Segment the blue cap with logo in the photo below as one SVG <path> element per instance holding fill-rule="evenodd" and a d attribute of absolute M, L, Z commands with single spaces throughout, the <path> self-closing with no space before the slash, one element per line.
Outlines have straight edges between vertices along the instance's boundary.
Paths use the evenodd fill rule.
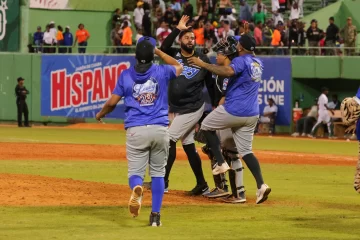
<path fill-rule="evenodd" d="M 136 45 L 136 59 L 141 63 L 148 63 L 154 60 L 154 52 L 156 45 L 156 41 L 154 38 L 146 36 L 144 36 L 139 39 Z"/>

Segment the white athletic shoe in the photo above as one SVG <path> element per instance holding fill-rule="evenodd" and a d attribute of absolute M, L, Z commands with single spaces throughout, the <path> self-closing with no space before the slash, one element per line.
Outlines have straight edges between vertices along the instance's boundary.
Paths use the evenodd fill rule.
<path fill-rule="evenodd" d="M 294 137 L 298 137 L 300 134 L 298 132 L 294 132 L 291 136 Z"/>
<path fill-rule="evenodd" d="M 302 132 L 301 137 L 305 137 L 306 135 L 307 134 L 303 133 Z"/>
<path fill-rule="evenodd" d="M 256 196 L 257 196 L 256 204 L 258 204 L 262 203 L 267 200 L 269 193 L 270 195 L 271 189 L 268 185 L 264 184 L 262 184 L 261 188 L 257 190 Z"/>
<path fill-rule="evenodd" d="M 221 166 L 220 166 L 216 163 L 214 166 L 212 171 L 213 175 L 218 175 L 222 173 L 226 173 L 229 169 L 230 171 L 230 168 L 226 162 L 224 162 L 224 164 L 223 162 Z"/>
<path fill-rule="evenodd" d="M 136 217 L 139 215 L 141 207 L 141 203 L 143 194 L 143 188 L 139 185 L 138 185 L 134 187 L 132 194 L 129 201 L 128 206 L 130 214 L 134 217 Z"/>
<path fill-rule="evenodd" d="M 316 137 L 311 134 L 306 135 L 310 138 L 311 138 L 315 139 Z"/>

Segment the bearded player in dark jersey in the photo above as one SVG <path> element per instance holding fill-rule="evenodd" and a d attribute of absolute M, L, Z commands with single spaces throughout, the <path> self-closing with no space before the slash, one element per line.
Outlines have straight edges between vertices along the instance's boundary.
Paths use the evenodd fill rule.
<path fill-rule="evenodd" d="M 212 76 L 210 72 L 202 68 L 188 64 L 187 59 L 193 56 L 198 57 L 205 62 L 210 63 L 208 57 L 200 51 L 195 50 L 195 36 L 191 29 L 186 25 L 189 18 L 188 16 L 183 16 L 176 27 L 167 37 L 162 44 L 161 50 L 174 58 L 183 65 L 183 72 L 169 83 L 168 92 L 169 112 L 171 123 L 169 128 L 170 140 L 170 146 L 166 169 L 165 180 L 165 192 L 168 192 L 169 180 L 169 176 L 174 162 L 176 158 L 176 144 L 178 140 L 182 141 L 183 148 L 188 158 L 191 167 L 196 179 L 196 187 L 189 192 L 190 195 L 201 195 L 209 192 L 209 188 L 204 177 L 200 157 L 196 149 L 194 140 L 195 126 L 201 118 L 204 112 L 205 102 L 203 91 L 205 83 L 209 92 L 213 92 L 212 88 L 214 87 Z M 179 34 L 180 49 L 171 47 Z M 144 187 L 151 187 L 147 183 Z"/>
<path fill-rule="evenodd" d="M 229 171 L 229 177 L 231 192 L 228 192 L 228 187 L 226 184 L 225 174 L 214 175 L 215 188 L 208 193 L 203 195 L 210 198 L 226 197 L 222 200 L 229 203 L 246 203 L 245 190 L 243 184 L 243 168 L 241 160 L 239 158 L 235 143 L 233 138 L 231 128 L 222 130 L 218 130 L 217 134 L 220 140 L 222 149 L 222 154 L 224 158 L 231 167 Z M 217 53 L 216 62 L 217 60 L 217 65 L 224 66 L 230 65 L 231 61 L 238 55 L 236 50 L 237 40 L 231 36 L 220 41 L 213 47 L 213 51 Z M 213 78 L 215 83 L 215 86 L 212 93 L 209 93 L 213 102 L 213 107 L 215 108 L 219 105 L 223 104 L 223 102 L 229 78 L 220 76 L 213 74 Z M 211 168 L 216 164 L 216 160 L 210 148 L 206 145 L 202 147 L 202 151 L 206 153 L 211 161 Z"/>

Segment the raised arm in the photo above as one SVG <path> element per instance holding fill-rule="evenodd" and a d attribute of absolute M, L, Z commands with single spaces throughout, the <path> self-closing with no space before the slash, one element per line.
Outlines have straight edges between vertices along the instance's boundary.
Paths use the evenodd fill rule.
<path fill-rule="evenodd" d="M 188 29 L 189 27 L 186 26 L 187 21 L 188 23 L 189 17 L 189 16 L 184 15 L 180 20 L 176 28 L 166 37 L 161 46 L 161 51 L 171 55 L 172 49 L 172 47 L 171 47 L 179 33 L 184 30 Z"/>

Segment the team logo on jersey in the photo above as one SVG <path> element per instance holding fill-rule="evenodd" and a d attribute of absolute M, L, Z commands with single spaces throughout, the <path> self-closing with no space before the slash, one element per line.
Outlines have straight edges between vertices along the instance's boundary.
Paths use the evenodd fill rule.
<path fill-rule="evenodd" d="M 154 105 L 155 101 L 157 98 L 159 90 L 159 85 L 156 79 L 155 79 L 151 77 L 151 78 L 144 83 L 142 84 L 134 84 L 132 94 L 135 99 L 139 102 L 140 106 L 149 106 Z"/>
<path fill-rule="evenodd" d="M 252 62 L 251 65 L 251 77 L 253 81 L 257 82 L 261 81 L 262 73 L 263 70 L 261 64 L 260 64 L 257 62 Z"/>
<path fill-rule="evenodd" d="M 7 4 L 7 0 L 0 0 L 0 40 L 3 40 L 5 38 L 6 32 L 6 26 L 7 22 L 6 11 L 8 9 Z"/>
<path fill-rule="evenodd" d="M 227 78 L 226 77 L 223 81 L 223 83 L 222 90 L 225 91 L 226 91 L 228 85 L 229 79 Z"/>
<path fill-rule="evenodd" d="M 196 77 L 197 73 L 201 70 L 199 69 L 194 67 L 186 66 L 184 64 L 182 59 L 177 59 L 178 62 L 183 65 L 183 70 L 181 74 L 179 74 L 185 76 L 185 78 L 190 79 L 192 79 L 195 75 Z"/>

